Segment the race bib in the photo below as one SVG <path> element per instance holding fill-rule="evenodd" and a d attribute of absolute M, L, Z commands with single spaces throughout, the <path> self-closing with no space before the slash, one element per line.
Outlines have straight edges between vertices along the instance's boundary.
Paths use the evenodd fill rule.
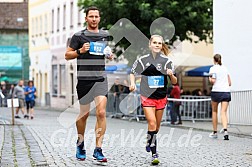
<path fill-rule="evenodd" d="M 106 45 L 104 44 L 106 43 L 94 42 L 90 42 L 90 46 L 89 53 L 95 55 L 104 55 L 103 51 Z"/>
<path fill-rule="evenodd" d="M 164 76 L 148 76 L 148 86 L 151 88 L 163 88 L 164 86 Z"/>

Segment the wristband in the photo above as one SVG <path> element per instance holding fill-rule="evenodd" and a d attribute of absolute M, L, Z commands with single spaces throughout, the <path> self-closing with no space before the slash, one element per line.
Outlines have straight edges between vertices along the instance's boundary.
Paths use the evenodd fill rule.
<path fill-rule="evenodd" d="M 81 54 L 79 49 L 77 49 L 76 52 L 79 56 Z"/>

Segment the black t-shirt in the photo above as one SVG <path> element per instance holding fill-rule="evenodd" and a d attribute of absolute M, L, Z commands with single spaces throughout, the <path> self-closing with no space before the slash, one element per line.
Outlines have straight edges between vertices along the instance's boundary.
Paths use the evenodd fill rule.
<path fill-rule="evenodd" d="M 170 69 L 174 71 L 174 67 L 172 61 L 166 56 L 162 54 L 158 54 L 155 59 L 153 58 L 152 54 L 148 54 L 141 57 L 135 61 L 131 70 L 131 73 L 135 75 L 142 75 L 140 86 L 140 94 L 143 96 L 150 98 L 158 99 L 165 98 L 167 93 L 167 85 L 168 81 L 167 76 L 167 69 Z"/>
<path fill-rule="evenodd" d="M 102 81 L 106 77 L 105 70 L 105 62 L 104 58 L 105 56 L 102 52 L 100 53 L 90 53 L 90 49 L 89 51 L 83 54 L 80 54 L 77 58 L 77 79 L 79 80 L 83 80 Z M 107 32 L 103 30 L 99 30 L 99 31 L 100 32 L 96 33 L 91 32 L 86 29 L 83 30 L 74 34 L 71 39 L 69 46 L 75 50 L 80 49 L 83 45 L 84 43 L 89 42 L 91 46 L 94 43 L 98 44 L 97 43 L 101 44 L 105 46 L 107 45 L 108 34 Z M 95 45 L 93 48 L 98 46 Z M 90 42 L 95 42 L 91 44 Z"/>

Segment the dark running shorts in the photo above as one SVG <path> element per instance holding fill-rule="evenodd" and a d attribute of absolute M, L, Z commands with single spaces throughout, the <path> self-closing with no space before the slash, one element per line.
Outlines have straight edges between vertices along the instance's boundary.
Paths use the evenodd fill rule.
<path fill-rule="evenodd" d="M 95 97 L 100 96 L 106 96 L 107 98 L 108 88 L 108 84 L 107 79 L 104 79 L 104 81 L 98 82 L 86 80 L 78 80 L 77 86 L 76 86 L 79 103 L 83 105 L 91 103 L 94 99 Z"/>
<path fill-rule="evenodd" d="M 35 101 L 33 100 L 29 101 L 26 101 L 26 105 L 27 111 L 30 107 L 32 109 L 35 105 Z"/>
<path fill-rule="evenodd" d="M 223 101 L 227 102 L 231 101 L 231 93 L 229 92 L 211 92 L 211 100 L 215 102 L 223 102 Z"/>

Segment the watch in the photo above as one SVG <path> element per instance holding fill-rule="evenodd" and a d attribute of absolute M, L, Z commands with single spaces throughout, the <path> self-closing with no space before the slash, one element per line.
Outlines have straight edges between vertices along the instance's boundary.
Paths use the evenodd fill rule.
<path fill-rule="evenodd" d="M 79 49 L 77 49 L 76 52 L 79 56 L 81 54 Z"/>

